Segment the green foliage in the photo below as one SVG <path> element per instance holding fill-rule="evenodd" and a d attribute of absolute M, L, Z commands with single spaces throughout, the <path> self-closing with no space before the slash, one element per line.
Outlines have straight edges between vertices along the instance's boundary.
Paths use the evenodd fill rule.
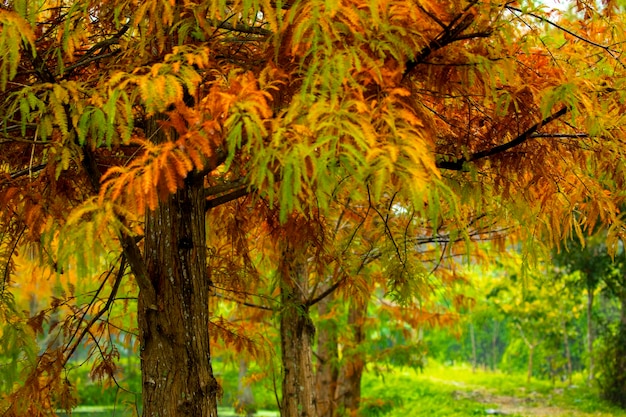
<path fill-rule="evenodd" d="M 68 368 L 70 376 L 74 385 L 78 386 L 78 404 L 82 406 L 114 406 L 120 410 L 128 409 L 132 409 L 141 402 L 141 378 L 139 357 L 125 356 L 117 362 L 119 366 L 116 376 L 115 383 L 92 380 L 89 374 L 89 365 L 93 364 L 89 360 L 84 364 L 75 368 L 75 365 L 78 365 L 78 361 L 70 363 Z"/>
<path fill-rule="evenodd" d="M 602 347 L 596 354 L 599 359 L 598 363 L 600 367 L 598 378 L 598 383 L 600 387 L 602 397 L 614 404 L 626 409 L 626 397 L 624 394 L 626 391 L 626 323 L 621 323 L 617 328 L 614 334 L 605 335 Z"/>
<path fill-rule="evenodd" d="M 2 288 L 0 295 L 0 336 L 3 340 L 0 344 L 0 393 L 4 394 L 8 394 L 18 385 L 23 383 L 25 374 L 35 365 L 37 359 L 38 347 L 34 328 L 29 325 L 20 312 L 15 311 L 15 305 L 12 294 L 6 288 Z"/>
<path fill-rule="evenodd" d="M 430 371 L 429 367 L 423 375 L 408 371 L 403 371 L 393 368 L 384 369 L 378 376 L 366 376 L 363 383 L 363 404 L 361 409 L 362 415 L 369 417 L 397 417 L 409 415 L 426 415 L 438 417 L 451 416 L 456 417 L 476 415 L 485 415 L 485 410 L 489 408 L 489 404 L 479 402 L 468 397 L 460 396 L 459 391 L 452 383 L 431 381 L 426 374 Z"/>
<path fill-rule="evenodd" d="M 280 389 L 280 387 L 274 384 L 270 375 L 261 367 L 257 364 L 251 362 L 245 382 L 251 387 L 254 398 L 254 407 L 258 410 L 262 409 L 267 410 L 278 410 L 276 389 Z M 214 371 L 217 375 L 224 393 L 220 402 L 221 406 L 236 407 L 239 393 L 239 376 L 235 364 L 221 361 L 214 362 Z M 265 377 L 259 378 L 260 374 Z M 256 375 L 256 378 L 249 377 Z"/>
<path fill-rule="evenodd" d="M 57 235 L 56 225 L 51 225 L 46 233 L 42 237 L 43 243 L 56 250 L 48 254 L 51 258 L 50 263 L 54 264 L 59 272 L 68 269 L 76 268 L 77 274 L 82 277 L 91 275 L 101 270 L 108 260 L 109 255 L 120 246 L 117 240 L 121 233 L 133 233 L 122 221 L 128 213 L 123 207 L 107 201 L 103 204 L 99 204 L 95 198 L 85 202 L 74 210 L 60 229 L 61 233 Z"/>
<path fill-rule="evenodd" d="M 523 373 L 504 374 L 497 372 L 473 371 L 467 366 L 444 366 L 431 362 L 421 373 L 389 367 L 379 369 L 377 374 L 366 374 L 363 383 L 363 399 L 362 412 L 364 416 L 372 416 L 399 417 L 409 415 L 458 416 L 486 415 L 486 410 L 491 409 L 504 411 L 507 415 L 522 416 L 546 413 L 555 417 L 575 416 L 580 417 L 592 416 L 619 417 L 626 416 L 626 412 L 615 408 L 600 400 L 597 391 L 586 386 L 580 375 L 575 378 L 576 386 L 554 386 L 548 381 L 536 381 L 528 384 Z M 510 412 L 511 409 L 524 411 Z"/>
<path fill-rule="evenodd" d="M 18 14 L 4 9 L 0 9 L 0 55 L 3 59 L 0 59 L 0 90 L 5 91 L 8 81 L 12 80 L 16 75 L 21 56 L 22 49 L 26 49 L 29 54 L 34 57 L 36 55 L 35 42 L 35 36 L 30 25 L 23 17 Z"/>
<path fill-rule="evenodd" d="M 269 270 L 252 264 L 252 255 L 271 259 L 265 240 L 298 240 L 305 247 L 300 257 L 311 263 L 302 286 L 302 310 L 325 288 L 339 287 L 349 301 L 365 304 L 375 288 L 394 301 L 389 310 L 420 304 L 413 317 L 394 329 L 382 328 L 376 352 L 366 342 L 344 348 L 344 355 L 389 354 L 391 363 L 421 365 L 421 352 L 411 352 L 416 328 L 451 321 L 437 307 L 425 313 L 429 297 L 448 284 L 433 273 L 445 260 L 470 252 L 472 240 L 488 239 L 491 227 L 519 233 L 532 247 L 553 244 L 600 221 L 611 226 L 608 246 L 616 248 L 623 221 L 617 210 L 624 199 L 623 155 L 624 109 L 621 14 L 601 11 L 566 19 L 548 31 L 546 22 L 551 16 L 532 4 L 486 2 L 370 0 L 272 2 L 268 0 L 177 2 L 165 0 L 53 3 L 9 0 L 0 12 L 0 78 L 3 156 L 0 195 L 5 218 L 16 220 L 28 239 L 40 243 L 56 271 L 71 270 L 81 282 L 109 268 L 108 261 L 124 249 L 141 250 L 123 236 L 159 236 L 169 224 L 145 222 L 156 230 L 142 230 L 142 219 L 172 194 L 184 191 L 191 184 L 205 184 L 219 203 L 249 193 L 234 209 L 264 227 L 253 228 L 255 238 L 238 223 L 214 247 L 230 247 L 228 262 L 211 255 L 228 284 L 243 275 L 248 297 L 267 296 L 261 279 Z M 485 327 L 487 318 L 506 313 L 521 334 L 527 345 L 542 343 L 541 360 L 558 350 L 558 336 L 567 336 L 569 325 L 555 309 L 576 311 L 576 297 L 558 298 L 558 289 L 537 278 L 542 273 L 554 277 L 549 267 L 529 272 L 525 257 L 490 299 L 490 309 L 468 311 L 472 328 Z M 344 247 L 333 247 L 330 224 L 343 204 L 359 206 L 346 226 L 349 243 Z M 14 310 L 13 321 L 4 331 L 15 361 L 30 335 Z M 373 414 L 418 398 L 399 388 L 387 403 L 369 403 Z M 312 223 L 280 235 L 274 232 L 299 214 Z M 203 256 L 205 234 L 192 232 L 195 260 Z M 137 279 L 145 278 L 140 255 L 129 261 Z M 365 267 L 374 252 L 382 263 L 375 277 Z M 373 216 L 372 236 L 358 236 Z M 158 266 L 161 260 L 147 249 L 144 258 Z M 205 279 L 184 268 L 180 272 L 186 278 Z M 96 295 L 84 310 L 91 313 L 99 301 Z M 83 299 L 78 296 L 74 316 L 79 318 Z M 223 216 L 209 225 L 215 228 L 231 218 Z M 142 296 L 154 289 L 142 281 Z M 203 209 L 203 196 L 194 202 Z M 67 318 L 78 330 L 83 325 Z M 181 255 L 171 248 L 172 260 Z M 427 390 L 421 396 L 438 396 Z"/>

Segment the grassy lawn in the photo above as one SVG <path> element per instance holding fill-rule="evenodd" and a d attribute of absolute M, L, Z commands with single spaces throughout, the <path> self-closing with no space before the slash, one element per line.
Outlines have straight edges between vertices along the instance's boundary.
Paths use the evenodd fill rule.
<path fill-rule="evenodd" d="M 522 417 L 529 416 L 553 416 L 570 417 L 605 416 L 626 417 L 626 412 L 610 406 L 598 398 L 595 388 L 587 386 L 581 377 L 576 378 L 572 386 L 559 382 L 553 386 L 549 381 L 532 381 L 528 384 L 524 375 L 514 375 L 478 370 L 474 374 L 469 366 L 444 366 L 433 363 L 421 372 L 408 369 L 398 369 L 388 372 L 381 368 L 377 374 L 371 372 L 365 376 L 363 383 L 363 416 L 402 417 L 406 416 L 451 417 L 488 415 L 497 414 Z"/>
<path fill-rule="evenodd" d="M 626 417 L 626 412 L 610 406 L 599 399 L 595 387 L 587 385 L 580 375 L 574 378 L 573 386 L 559 381 L 554 386 L 548 381 L 534 380 L 527 384 L 525 375 L 478 370 L 474 373 L 469 366 L 446 366 L 432 363 L 422 371 L 404 368 L 388 368 L 371 365 L 362 382 L 362 417 L 448 417 L 502 415 L 522 417 L 530 416 L 561 417 Z M 132 395 L 125 395 L 112 389 L 104 390 L 96 384 L 84 384 L 81 397 L 83 406 L 77 408 L 72 415 L 80 417 L 131 416 L 134 404 L 140 399 Z M 270 417 L 277 416 L 273 384 L 263 380 L 254 384 L 254 394 L 258 408 L 269 410 L 258 413 L 258 417 Z M 225 396 L 219 411 L 221 417 L 235 416 L 234 410 L 229 406 L 234 399 L 233 395 L 237 392 L 237 372 L 233 369 L 224 371 L 221 378 L 225 391 Z M 104 404 L 118 403 L 116 407 Z"/>

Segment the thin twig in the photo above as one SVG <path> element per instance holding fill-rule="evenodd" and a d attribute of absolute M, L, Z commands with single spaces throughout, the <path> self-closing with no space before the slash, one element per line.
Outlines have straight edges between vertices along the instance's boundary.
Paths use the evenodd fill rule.
<path fill-rule="evenodd" d="M 64 367 L 75 352 L 77 348 L 87 333 L 89 333 L 91 328 L 100 318 L 103 314 L 109 310 L 114 300 L 124 275 L 126 264 L 126 258 L 123 253 L 120 258 L 120 263 L 116 277 L 112 288 L 106 303 L 91 319 L 84 328 L 69 350 L 69 353 L 65 356 L 63 366 Z M 109 275 L 103 280 L 102 286 L 107 279 Z M 74 339 L 74 335 L 70 340 Z M 68 350 L 67 346 L 64 350 Z"/>

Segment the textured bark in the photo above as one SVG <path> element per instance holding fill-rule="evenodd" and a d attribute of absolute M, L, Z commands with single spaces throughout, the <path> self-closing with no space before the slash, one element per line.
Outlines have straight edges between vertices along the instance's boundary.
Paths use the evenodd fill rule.
<path fill-rule="evenodd" d="M 282 254 L 280 269 L 281 281 L 281 300 L 283 308 L 280 317 L 280 327 L 283 371 L 281 413 L 282 417 L 317 417 L 312 356 L 312 343 L 315 332 L 315 328 L 309 316 L 308 308 L 305 303 L 308 289 L 307 284 L 307 271 L 303 253 L 294 254 L 294 248 L 288 244 Z"/>
<path fill-rule="evenodd" d="M 338 384 L 338 392 L 337 397 L 339 401 L 339 408 L 344 410 L 347 415 L 357 415 L 360 406 L 361 394 L 361 381 L 363 372 L 365 365 L 365 359 L 364 354 L 359 347 L 365 340 L 365 331 L 364 326 L 367 310 L 367 303 L 361 303 L 353 302 L 350 308 L 350 312 L 348 318 L 348 324 L 353 336 L 352 347 L 351 351 L 344 353 L 344 363 L 341 369 Z"/>
<path fill-rule="evenodd" d="M 336 402 L 335 398 L 338 376 L 338 338 L 337 336 L 338 328 L 336 320 L 333 318 L 325 320 L 318 326 L 317 333 L 317 354 L 316 387 L 317 407 L 318 417 L 332 417 L 336 409 Z M 332 294 L 327 297 L 318 303 L 318 314 L 321 319 L 331 312 L 330 305 L 334 296 Z"/>
<path fill-rule="evenodd" d="M 146 271 L 152 290 L 140 288 L 138 313 L 141 350 L 143 401 L 143 417 L 163 416 L 216 417 L 219 387 L 212 373 L 208 331 L 209 313 L 208 308 L 209 280 L 206 267 L 205 202 L 202 178 L 186 180 L 185 187 L 165 201 L 160 203 L 156 210 L 146 214 L 145 255 Z M 154 301 L 149 296 L 151 290 L 154 294 Z"/>

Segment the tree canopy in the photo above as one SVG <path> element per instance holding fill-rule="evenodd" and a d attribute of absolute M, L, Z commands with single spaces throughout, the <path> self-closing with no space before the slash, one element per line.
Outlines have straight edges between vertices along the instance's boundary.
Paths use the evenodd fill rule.
<path fill-rule="evenodd" d="M 174 390 L 166 415 L 215 415 L 218 389 L 210 367 L 207 311 L 212 272 L 221 269 L 206 242 L 213 231 L 227 224 L 227 237 L 245 260 L 251 230 L 264 224 L 275 250 L 284 314 L 303 318 L 296 333 L 309 325 L 302 306 L 340 286 L 316 284 L 310 260 L 327 267 L 337 259 L 325 238 L 333 235 L 329 225 L 345 226 L 349 244 L 368 241 L 367 234 L 353 239 L 373 216 L 391 246 L 391 267 L 382 269 L 391 287 L 411 299 L 412 282 L 428 273 L 414 238 L 438 247 L 440 257 L 458 255 L 455 244 L 490 238 L 490 231 L 507 231 L 532 247 L 555 246 L 568 237 L 580 238 L 600 224 L 607 229 L 607 247 L 615 248 L 623 232 L 626 72 L 622 54 L 626 13 L 617 1 L 576 1 L 565 12 L 531 1 L 514 2 L 382 0 L 306 0 L 290 2 L 259 0 L 172 1 L 9 0 L 0 5 L 0 189 L 4 311 L 8 323 L 34 323 L 11 309 L 10 294 L 18 285 L 14 260 L 19 251 L 29 247 L 54 273 L 99 286 L 111 280 L 109 301 L 99 309 L 89 302 L 89 314 L 110 309 L 128 268 L 138 289 L 137 317 L 144 362 L 144 413 L 156 412 L 160 393 Z M 8 396 L 12 414 L 40 412 L 51 404 L 56 391 L 71 392 L 60 375 L 74 349 L 70 338 L 25 367 L 32 375 L 21 394 L 39 392 L 41 402 L 29 407 Z M 84 337 L 94 323 L 74 311 L 76 319 L 67 326 Z M 169 359 L 176 379 L 160 384 L 158 363 Z M 182 352 L 191 376 L 179 372 L 171 356 Z M 242 198 L 233 215 L 232 207 L 207 217 L 205 212 Z M 54 309 L 75 296 L 69 292 L 55 295 Z M 245 262 L 231 261 L 232 275 L 245 272 Z M 34 382 L 45 375 L 51 382 L 44 391 Z M 348 212 L 351 221 L 336 221 Z"/>

